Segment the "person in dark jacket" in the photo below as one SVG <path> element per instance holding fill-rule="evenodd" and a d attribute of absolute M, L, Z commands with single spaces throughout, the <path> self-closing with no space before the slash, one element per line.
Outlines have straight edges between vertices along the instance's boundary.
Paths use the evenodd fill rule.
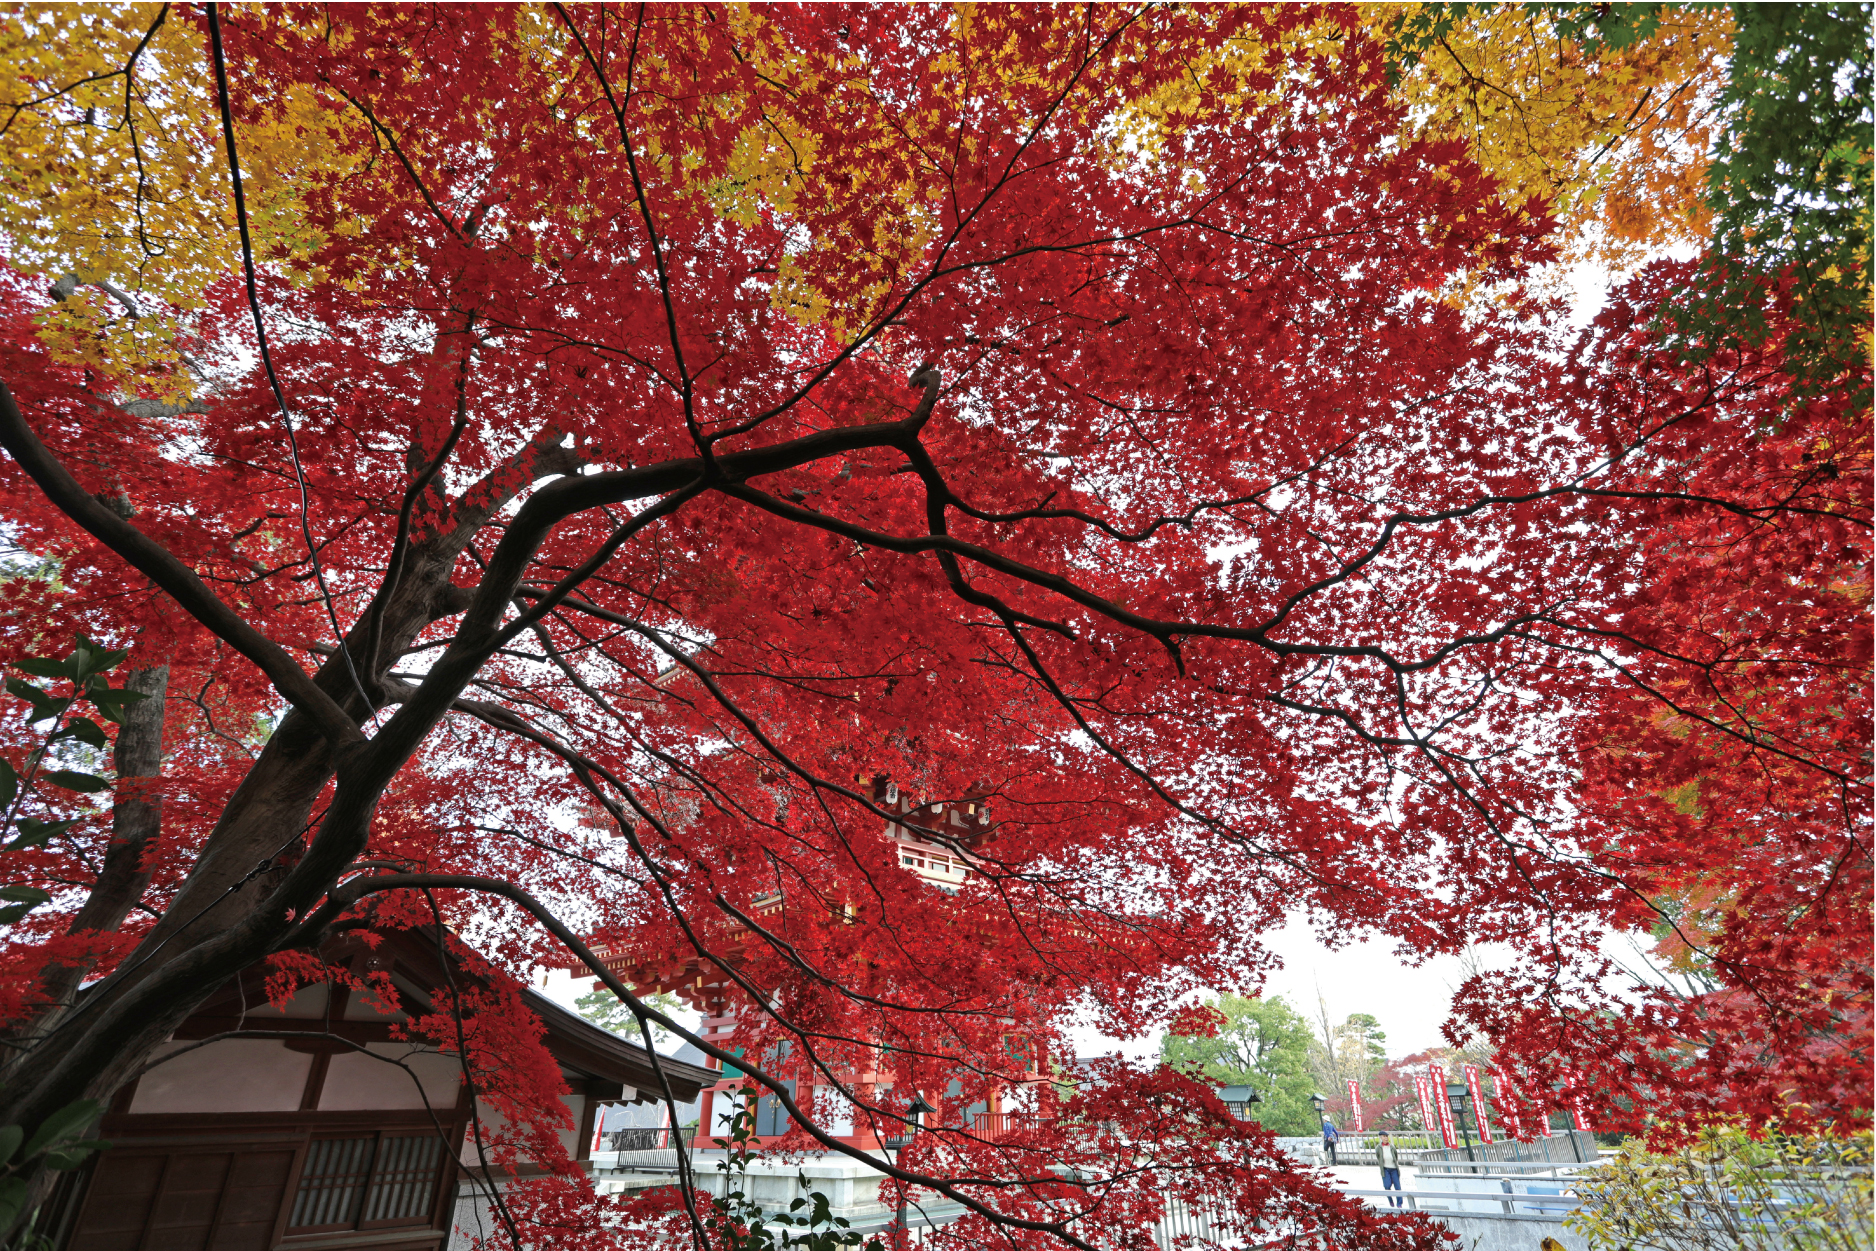
<path fill-rule="evenodd" d="M 1379 1136 L 1376 1148 L 1377 1162 L 1380 1166 L 1383 1190 L 1402 1190 L 1399 1155 L 1388 1132 L 1382 1131 Z M 1389 1196 L 1390 1207 L 1401 1207 L 1404 1203 L 1404 1198 Z"/>
<path fill-rule="evenodd" d="M 1328 1155 L 1330 1164 L 1333 1166 L 1337 1164 L 1336 1146 L 1339 1139 L 1339 1133 L 1331 1121 L 1325 1119 L 1322 1126 L 1324 1148 Z"/>

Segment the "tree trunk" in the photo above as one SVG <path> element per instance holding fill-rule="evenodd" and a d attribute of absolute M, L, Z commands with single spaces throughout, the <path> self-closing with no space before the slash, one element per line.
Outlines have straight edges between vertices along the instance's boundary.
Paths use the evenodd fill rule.
<path fill-rule="evenodd" d="M 150 698 L 128 706 L 114 746 L 113 763 L 118 782 L 111 837 L 98 880 L 67 931 L 72 934 L 114 932 L 140 900 L 150 877 L 145 861 L 161 829 L 162 799 L 150 784 L 160 779 L 169 665 L 162 665 L 129 671 L 122 689 L 141 692 Z M 52 965 L 43 983 L 50 1016 L 56 1019 L 96 960 L 86 959 L 75 963 Z"/>

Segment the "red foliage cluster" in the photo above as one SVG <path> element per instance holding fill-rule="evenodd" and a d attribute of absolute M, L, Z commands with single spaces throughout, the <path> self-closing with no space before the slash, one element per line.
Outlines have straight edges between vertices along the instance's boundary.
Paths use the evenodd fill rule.
<path fill-rule="evenodd" d="M 1644 274 L 1596 324 L 1579 350 L 1611 455 L 1630 461 L 1640 506 L 1624 583 L 1603 608 L 1608 643 L 1594 643 L 1620 677 L 1574 726 L 1577 820 L 1591 873 L 1608 883 L 1607 923 L 1649 936 L 1654 965 L 1638 984 L 1581 979 L 1565 990 L 1546 972 L 1486 977 L 1461 998 L 1460 1011 L 1512 1056 L 1545 1058 L 1528 1069 L 1536 1089 L 1560 1089 L 1568 1079 L 1595 1093 L 1599 1125 L 1673 1135 L 1704 1114 L 1757 1119 L 1773 1109 L 1791 1125 L 1868 1124 L 1871 1062 L 1871 863 L 1868 840 L 1871 447 L 1868 415 L 1840 393 L 1796 399 L 1762 373 L 1777 357 L 1720 356 L 1691 376 L 1654 340 L 1648 313 L 1690 275 L 1690 265 L 1662 265 Z M 1726 407 L 1701 403 L 1718 383 L 1757 374 L 1761 380 Z"/>
<path fill-rule="evenodd" d="M 9 539 L 42 563 L 10 581 L 0 642 L 11 660 L 82 630 L 172 668 L 163 834 L 141 917 L 107 938 L 65 936 L 59 906 L 35 912 L 7 947 L 6 1011 L 28 1014 L 40 968 L 87 943 L 105 963 L 215 911 L 137 979 L 241 922 L 291 947 L 346 874 L 463 873 L 518 884 L 607 947 L 720 968 L 760 1017 L 747 1054 L 787 1039 L 841 1071 L 887 1048 L 902 1091 L 1010 1082 L 1012 1034 L 1060 1047 L 1072 1011 L 1119 1035 L 1158 1024 L 1194 986 L 1252 986 L 1270 960 L 1258 939 L 1295 906 L 1426 955 L 1500 941 L 1521 964 L 1468 985 L 1459 1007 L 1536 1092 L 1577 1074 L 1609 1124 L 1708 1112 L 1868 1119 L 1868 416 L 1824 397 L 1793 403 L 1774 348 L 1685 368 L 1652 341 L 1650 315 L 1678 271 L 1646 273 L 1580 338 L 1519 285 L 1547 255 L 1545 218 L 1505 214 L 1459 145 L 1400 144 L 1377 52 L 1353 35 L 1338 52 L 1196 79 L 1166 145 L 1133 147 L 1117 137 L 1230 40 L 1280 41 L 1304 15 L 1285 9 L 770 8 L 749 28 L 711 10 L 444 8 L 228 12 L 225 31 L 237 118 L 279 115 L 294 92 L 353 122 L 358 160 L 306 173 L 310 223 L 326 234 L 310 273 L 257 275 L 301 470 L 253 344 L 239 275 L 207 292 L 187 348 L 217 365 L 196 412 L 173 413 L 45 352 L 34 335 L 41 294 L 7 274 L 0 373 L 25 418 L 0 432 L 16 459 L 42 442 L 80 488 L 0 465 Z M 1426 1239 L 1338 1202 L 1179 1078 L 1115 1071 L 1038 1146 L 931 1140 L 927 1164 L 1010 1220 L 1060 1221 L 1049 1188 L 970 1184 L 1160 1146 L 1164 1153 L 1079 1222 L 1135 1229 L 1181 1181 L 1357 1242 Z M 954 895 L 901 869 L 870 786 L 877 773 L 923 801 L 987 804 L 996 831 Z M 515 1112 L 540 1121 L 551 1080 L 514 1002 L 466 1003 L 477 1063 L 529 1074 Z M 1608 928 L 1663 925 L 1693 990 L 1609 993 L 1597 946 Z M 460 888 L 440 900 L 502 970 L 566 959 L 528 918 Z M 108 496 L 234 615 L 317 674 L 305 685 L 200 602 L 83 501 Z M 108 832 L 101 820 L 14 864 L 16 877 L 82 893 Z M 113 1045 L 84 1036 L 47 1090 Z M 1155 1125 L 1127 1147 L 1071 1126 Z M 757 171 L 746 148 L 766 124 L 777 138 Z"/>

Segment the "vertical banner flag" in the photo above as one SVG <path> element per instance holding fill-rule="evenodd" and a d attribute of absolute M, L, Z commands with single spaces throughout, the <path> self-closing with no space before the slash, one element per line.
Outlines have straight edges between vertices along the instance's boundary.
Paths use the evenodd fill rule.
<path fill-rule="evenodd" d="M 1463 1066 L 1464 1077 L 1472 1102 L 1475 1122 L 1481 1141 L 1487 1145 L 1494 1142 L 1483 1092 L 1480 1072 L 1476 1065 L 1468 1063 Z"/>
<path fill-rule="evenodd" d="M 1495 1065 L 1491 1069 L 1496 1094 L 1499 1114 L 1506 1124 L 1512 1138 L 1523 1140 L 1520 1122 L 1513 1104 L 1513 1093 L 1509 1082 L 1501 1068 Z"/>
<path fill-rule="evenodd" d="M 1415 1076 L 1413 1079 L 1415 1090 L 1419 1103 L 1423 1129 L 1430 1135 L 1437 1127 L 1437 1121 L 1432 1109 L 1426 1076 Z"/>
<path fill-rule="evenodd" d="M 1348 1079 L 1346 1083 L 1350 1100 L 1353 1131 L 1359 1134 L 1364 1130 L 1362 1106 L 1360 1101 L 1358 1079 Z"/>
<path fill-rule="evenodd" d="M 1566 1089 L 1568 1095 L 1573 1128 L 1579 1131 L 1588 1131 L 1590 1127 L 1586 1118 L 1577 1077 L 1573 1074 L 1566 1079 Z"/>
<path fill-rule="evenodd" d="M 1446 1092 L 1446 1076 L 1442 1065 L 1429 1063 L 1428 1081 L 1431 1088 L 1443 1144 L 1447 1149 L 1456 1148 L 1459 1144 L 1450 1105 Z"/>

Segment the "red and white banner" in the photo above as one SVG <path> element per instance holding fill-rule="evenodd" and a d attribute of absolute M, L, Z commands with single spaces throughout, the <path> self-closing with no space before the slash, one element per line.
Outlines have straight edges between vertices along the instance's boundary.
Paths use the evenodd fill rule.
<path fill-rule="evenodd" d="M 1423 1076 L 1415 1076 L 1413 1080 L 1421 1114 L 1423 1129 L 1430 1134 L 1437 1128 L 1437 1121 L 1430 1098 L 1427 1078 Z"/>
<path fill-rule="evenodd" d="M 1349 1096 L 1353 1131 L 1357 1133 L 1363 1132 L 1364 1128 L 1362 1107 L 1359 1092 L 1359 1084 L 1357 1079 L 1348 1079 L 1346 1083 Z"/>
<path fill-rule="evenodd" d="M 1525 1140 L 1513 1101 L 1514 1095 L 1511 1086 L 1502 1069 L 1494 1065 L 1491 1071 L 1494 1082 L 1498 1112 L 1508 1128 L 1510 1134 L 1514 1139 Z"/>
<path fill-rule="evenodd" d="M 1447 1149 L 1456 1148 L 1459 1144 L 1449 1101 L 1447 1097 L 1445 1072 L 1442 1065 L 1435 1063 L 1429 1065 L 1428 1081 L 1432 1089 L 1443 1144 Z"/>
<path fill-rule="evenodd" d="M 1471 1098 L 1475 1124 L 1482 1142 L 1490 1145 L 1494 1140 L 1489 1122 L 1488 1111 L 1483 1093 L 1480 1071 L 1475 1065 L 1468 1063 L 1463 1066 L 1464 1078 Z"/>

